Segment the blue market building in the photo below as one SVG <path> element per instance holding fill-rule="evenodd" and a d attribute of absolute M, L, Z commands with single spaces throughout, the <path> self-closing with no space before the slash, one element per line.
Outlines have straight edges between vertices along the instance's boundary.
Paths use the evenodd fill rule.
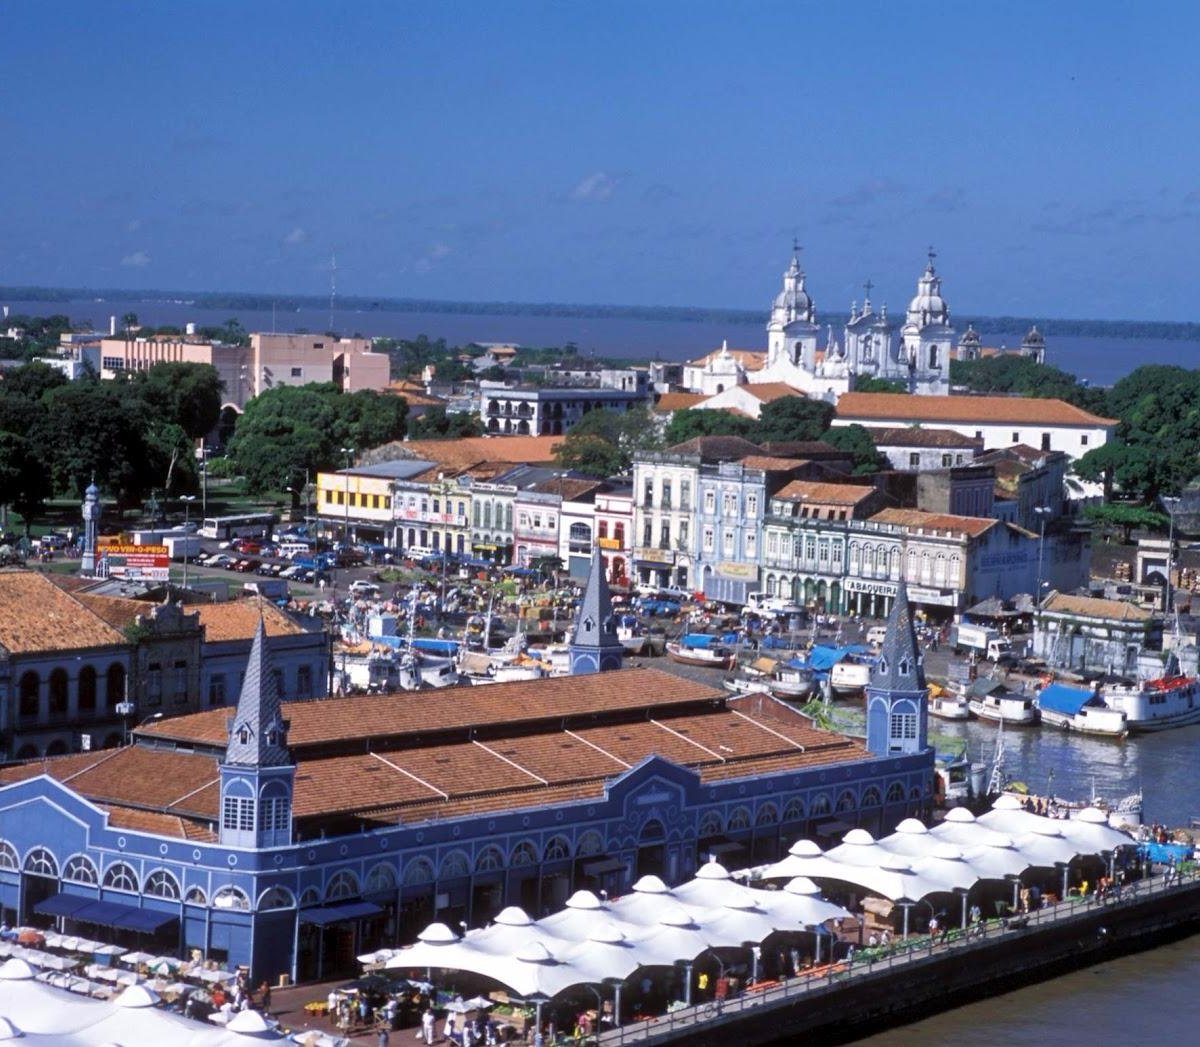
<path fill-rule="evenodd" d="M 802 835 L 829 842 L 854 825 L 886 833 L 904 817 L 926 815 L 932 797 L 933 753 L 926 743 L 920 664 L 904 599 L 893 610 L 887 665 L 872 681 L 867 742 L 817 729 L 787 705 L 765 696 L 732 697 L 718 688 L 645 667 L 598 673 L 610 664 L 608 587 L 593 573 L 576 637 L 578 676 L 482 687 L 282 703 L 262 631 L 256 636 L 236 709 L 213 709 L 144 726 L 125 747 L 17 764 L 0 769 L 0 907 L 9 923 L 41 925 L 157 952 L 248 965 L 254 978 L 307 980 L 355 969 L 355 955 L 410 940 L 433 919 L 478 926 L 510 903 L 537 915 L 556 909 L 579 886 L 619 893 L 647 872 L 680 883 L 710 854 L 734 866 L 771 861 Z"/>

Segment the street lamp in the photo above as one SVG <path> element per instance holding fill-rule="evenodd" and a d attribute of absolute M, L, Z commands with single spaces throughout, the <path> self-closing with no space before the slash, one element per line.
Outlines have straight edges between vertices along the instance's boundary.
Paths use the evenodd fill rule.
<path fill-rule="evenodd" d="M 188 570 L 188 552 L 190 536 L 190 532 L 188 528 L 190 504 L 196 500 L 196 496 L 183 495 L 180 500 L 184 503 L 185 518 L 184 529 L 185 535 L 182 543 L 183 555 L 183 588 L 187 590 Z"/>
<path fill-rule="evenodd" d="M 1040 628 L 1041 622 L 1041 600 L 1044 542 L 1046 519 L 1054 511 L 1050 506 L 1045 505 L 1033 507 L 1032 512 L 1037 515 L 1039 522 L 1039 539 L 1035 595 L 1035 639 Z"/>
<path fill-rule="evenodd" d="M 345 517 L 343 539 L 343 544 L 349 545 L 349 517 L 350 495 L 350 469 L 352 468 L 353 460 L 354 448 L 350 447 L 341 447 L 340 451 L 347 456 L 347 466 L 345 474 Z"/>

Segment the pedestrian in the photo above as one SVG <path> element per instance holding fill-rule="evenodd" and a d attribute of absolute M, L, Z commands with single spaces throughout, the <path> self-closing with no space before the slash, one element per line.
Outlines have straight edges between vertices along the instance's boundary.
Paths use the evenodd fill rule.
<path fill-rule="evenodd" d="M 381 1027 L 378 1032 L 377 1043 L 379 1047 L 388 1047 L 389 1041 L 389 1034 L 387 1030 Z"/>
<path fill-rule="evenodd" d="M 435 1024 L 436 1020 L 433 1010 L 427 1007 L 421 1018 L 421 1029 L 424 1039 L 425 1045 L 432 1045 L 435 1038 Z"/>
<path fill-rule="evenodd" d="M 260 1003 L 261 1010 L 264 1016 L 269 1016 L 271 1007 L 271 990 L 268 982 L 265 979 L 261 984 L 259 989 Z"/>

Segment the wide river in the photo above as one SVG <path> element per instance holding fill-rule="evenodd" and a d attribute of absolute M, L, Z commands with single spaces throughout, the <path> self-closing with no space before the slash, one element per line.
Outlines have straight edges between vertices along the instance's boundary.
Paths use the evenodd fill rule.
<path fill-rule="evenodd" d="M 679 361 L 699 356 L 727 341 L 732 348 L 766 348 L 766 311 L 760 323 L 734 323 L 711 321 L 665 321 L 616 318 L 388 311 L 382 310 L 338 310 L 334 317 L 334 328 L 342 334 L 410 338 L 423 334 L 457 345 L 472 343 L 513 343 L 535 347 L 560 346 L 573 341 L 582 351 L 634 359 Z M 63 311 L 76 322 L 91 321 L 97 329 L 107 329 L 109 317 L 135 312 L 142 323 L 182 326 L 191 320 L 202 326 L 221 324 L 234 316 L 249 331 L 328 331 L 329 310 L 307 309 L 292 311 L 208 309 L 175 301 L 87 300 L 63 303 L 6 301 L 12 313 L 40 315 Z M 1047 362 L 1096 384 L 1109 385 L 1142 363 L 1178 364 L 1189 368 L 1200 366 L 1200 342 L 1059 336 L 1051 335 L 1047 342 Z M 1019 338 L 1000 339 L 985 336 L 985 344 L 1019 344 Z"/>

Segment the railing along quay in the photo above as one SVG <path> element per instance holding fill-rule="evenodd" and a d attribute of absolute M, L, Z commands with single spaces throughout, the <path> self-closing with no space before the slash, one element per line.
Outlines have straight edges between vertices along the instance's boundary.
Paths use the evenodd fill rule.
<path fill-rule="evenodd" d="M 950 952 L 966 961 L 970 956 L 986 950 L 999 940 L 1020 935 L 1032 929 L 1081 922 L 1101 911 L 1122 911 L 1151 898 L 1166 896 L 1195 887 L 1200 871 L 1192 869 L 1172 875 L 1162 874 L 1122 886 L 1119 897 L 1115 890 L 1101 900 L 1094 895 L 1070 898 L 1032 912 L 984 921 L 966 929 L 954 929 L 943 935 L 925 936 L 875 949 L 857 949 L 852 959 L 842 961 L 759 988 L 751 987 L 723 1001 L 710 1000 L 671 1011 L 657 1018 L 632 1022 L 599 1034 L 595 1040 L 600 1047 L 633 1044 L 649 1044 L 732 1025 L 747 1014 L 764 1012 L 803 999 L 816 999 L 854 984 L 865 985 L 903 969 L 913 970 L 940 960 Z"/>

